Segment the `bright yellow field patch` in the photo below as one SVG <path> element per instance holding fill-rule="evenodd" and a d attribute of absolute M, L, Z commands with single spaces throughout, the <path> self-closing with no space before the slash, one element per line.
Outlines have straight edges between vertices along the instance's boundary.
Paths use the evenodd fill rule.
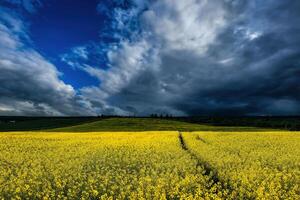
<path fill-rule="evenodd" d="M 102 133 L 27 133 L 0 133 L 0 197 L 6 199 L 15 198 L 62 199 L 66 198 L 73 199 L 127 199 L 176 199 L 180 198 L 187 199 L 216 198 L 223 195 L 216 192 L 219 186 L 213 183 L 209 176 L 203 175 L 203 168 L 187 153 L 181 148 L 177 132 Z"/>
<path fill-rule="evenodd" d="M 233 132 L 200 132 L 198 133 L 187 133 L 183 134 L 186 143 L 193 153 L 197 155 L 200 160 L 209 164 L 218 176 L 232 191 L 231 198 L 236 199 L 300 199 L 300 132 L 261 132 L 257 133 Z"/>

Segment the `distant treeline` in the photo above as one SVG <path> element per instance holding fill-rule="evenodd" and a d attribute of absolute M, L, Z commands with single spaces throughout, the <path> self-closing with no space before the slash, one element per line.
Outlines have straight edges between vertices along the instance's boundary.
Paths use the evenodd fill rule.
<path fill-rule="evenodd" d="M 173 119 L 186 122 L 192 123 L 203 124 L 207 124 L 217 126 L 243 126 L 256 127 L 267 128 L 282 129 L 291 130 L 295 131 L 300 130 L 300 116 L 295 116 L 291 117 L 285 116 L 254 116 L 248 117 L 244 116 L 234 117 L 230 116 L 230 117 L 226 116 L 222 117 L 210 117 L 202 116 L 198 117 L 194 116 L 195 117 L 174 117 Z"/>
<path fill-rule="evenodd" d="M 98 117 L 90 116 L 73 116 L 75 117 L 67 116 L 33 116 L 0 116 L 0 122 L 14 122 L 12 121 L 18 122 L 36 120 L 45 120 L 49 119 L 53 120 L 66 119 L 83 120 L 92 120 Z"/>
<path fill-rule="evenodd" d="M 296 131 L 300 131 L 300 116 L 199 116 L 179 117 L 168 114 L 152 114 L 148 117 L 152 118 L 169 119 L 186 122 L 198 124 L 202 124 L 218 126 L 233 126 L 252 127 L 267 128 L 282 129 Z"/>
<path fill-rule="evenodd" d="M 36 117 L 14 116 L 0 116 L 0 132 L 3 131 L 11 131 L 34 130 L 38 130 L 51 129 L 65 127 L 79 125 L 85 123 L 92 122 L 98 120 L 98 118 L 94 117 Z"/>
<path fill-rule="evenodd" d="M 179 117 L 173 116 L 169 114 L 152 114 L 149 116 L 142 117 L 134 116 L 125 116 L 107 115 L 91 116 L 69 117 L 35 117 L 13 116 L 0 116 L 0 128 L 5 127 L 9 124 L 10 129 L 14 127 L 14 123 L 26 126 L 28 125 L 28 121 L 32 122 L 36 121 L 35 126 L 39 129 L 43 127 L 55 128 L 60 126 L 75 125 L 98 120 L 110 118 L 155 118 L 173 120 L 192 123 L 197 124 L 202 124 L 218 126 L 241 126 L 266 128 L 283 129 L 296 131 L 300 131 L 300 116 L 294 116 L 290 117 L 286 116 L 254 116 L 250 117 L 242 116 L 235 117 L 231 116 L 201 116 Z M 4 126 L 4 124 L 8 124 Z"/>

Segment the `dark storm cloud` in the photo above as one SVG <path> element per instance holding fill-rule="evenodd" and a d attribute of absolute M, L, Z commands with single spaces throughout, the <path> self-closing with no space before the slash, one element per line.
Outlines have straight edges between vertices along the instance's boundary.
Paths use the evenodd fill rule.
<path fill-rule="evenodd" d="M 125 6 L 109 7 L 109 16 L 112 21 L 108 30 L 115 30 L 109 33 L 117 38 L 100 53 L 105 56 L 106 69 L 88 61 L 95 52 L 90 51 L 87 45 L 73 48 L 71 54 L 65 55 L 65 62 L 72 62 L 76 67 L 99 79 L 99 86 L 88 86 L 75 91 L 72 86 L 66 84 L 60 80 L 60 75 L 56 68 L 43 57 L 23 41 L 29 38 L 22 23 L 12 17 L 8 21 L 0 23 L 0 49 L 0 82 L 0 113 L 35 114 L 72 114 L 85 113 L 90 114 L 99 113 L 129 115 L 127 114 L 146 115 L 153 113 L 167 113 L 178 115 L 263 115 L 273 114 L 292 115 L 300 114 L 300 2 L 296 0 L 267 0 L 263 1 L 257 0 L 250 1 L 242 0 L 195 0 L 175 1 L 165 0 L 155 1 L 133 0 L 127 2 Z M 107 11 L 106 5 L 102 3 L 98 9 L 102 12 Z"/>
<path fill-rule="evenodd" d="M 233 58 L 232 62 L 228 60 L 228 66 L 224 64 L 225 70 L 210 81 L 220 83 L 220 85 L 207 91 L 200 88 L 196 89 L 196 93 L 191 92 L 192 99 L 206 99 L 206 101 L 195 107 L 191 106 L 188 113 L 194 114 L 198 112 L 205 111 L 223 114 L 299 114 L 300 93 L 299 80 L 300 48 L 299 25 L 299 12 L 300 6 L 299 2 L 293 1 L 266 1 L 262 2 L 255 2 L 247 7 L 239 14 L 235 17 L 237 22 L 229 25 L 210 48 L 206 55 L 213 60 L 220 58 Z M 251 31 L 260 33 L 257 37 L 251 38 Z M 180 108 L 185 104 L 179 103 Z"/>
<path fill-rule="evenodd" d="M 178 114 L 196 115 L 203 114 L 241 115 L 272 114 L 300 114 L 300 25 L 300 2 L 295 0 L 283 1 L 270 0 L 264 1 L 205 1 L 190 0 L 177 2 L 171 4 L 167 1 L 161 1 L 150 3 L 148 8 L 139 14 L 144 32 L 136 41 L 125 43 L 123 47 L 108 53 L 119 55 L 111 58 L 112 66 L 111 70 L 102 72 L 100 78 L 104 83 L 98 90 L 107 92 L 106 101 L 125 110 L 128 106 L 140 114 L 146 114 L 158 112 Z M 125 56 L 123 60 L 119 58 Z"/>

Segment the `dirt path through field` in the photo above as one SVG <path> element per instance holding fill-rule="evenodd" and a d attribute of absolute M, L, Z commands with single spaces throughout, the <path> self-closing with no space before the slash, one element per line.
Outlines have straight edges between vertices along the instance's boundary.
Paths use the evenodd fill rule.
<path fill-rule="evenodd" d="M 216 170 L 208 163 L 203 160 L 200 156 L 195 154 L 187 145 L 184 139 L 182 132 L 178 131 L 178 138 L 182 149 L 188 153 L 191 157 L 193 159 L 197 161 L 196 167 L 202 167 L 204 170 L 204 175 L 209 176 L 210 176 L 210 178 L 215 184 L 222 185 L 220 186 L 224 189 L 227 189 L 231 194 L 232 190 L 230 186 L 231 185 L 226 184 L 219 178 L 217 170 Z"/>

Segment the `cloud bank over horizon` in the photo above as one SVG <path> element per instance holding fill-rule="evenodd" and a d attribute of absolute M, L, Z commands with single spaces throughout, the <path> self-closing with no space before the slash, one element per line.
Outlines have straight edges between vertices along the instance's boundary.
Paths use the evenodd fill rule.
<path fill-rule="evenodd" d="M 83 73 L 86 77 L 92 77 L 96 80 L 94 84 L 89 84 L 78 88 L 66 82 L 58 66 L 48 59 L 46 53 L 39 51 L 30 32 L 30 24 L 24 14 L 35 15 L 44 5 L 44 1 L 29 1 L 25 4 L 7 0 L 0 10 L 0 115 L 93 115 L 106 114 L 129 115 L 148 115 L 152 113 L 160 113 L 176 115 L 300 115 L 300 2 L 296 0 L 279 1 L 279 0 L 254 1 L 238 0 L 192 0 L 178 1 L 164 0 L 157 1 L 135 0 L 104 0 L 96 2 L 95 11 L 102 16 L 105 23 L 99 32 L 97 39 L 85 43 L 75 44 L 62 54 L 56 55 L 59 60 L 70 68 L 66 70 Z M 78 82 L 82 81 L 82 76 L 72 78 Z"/>

